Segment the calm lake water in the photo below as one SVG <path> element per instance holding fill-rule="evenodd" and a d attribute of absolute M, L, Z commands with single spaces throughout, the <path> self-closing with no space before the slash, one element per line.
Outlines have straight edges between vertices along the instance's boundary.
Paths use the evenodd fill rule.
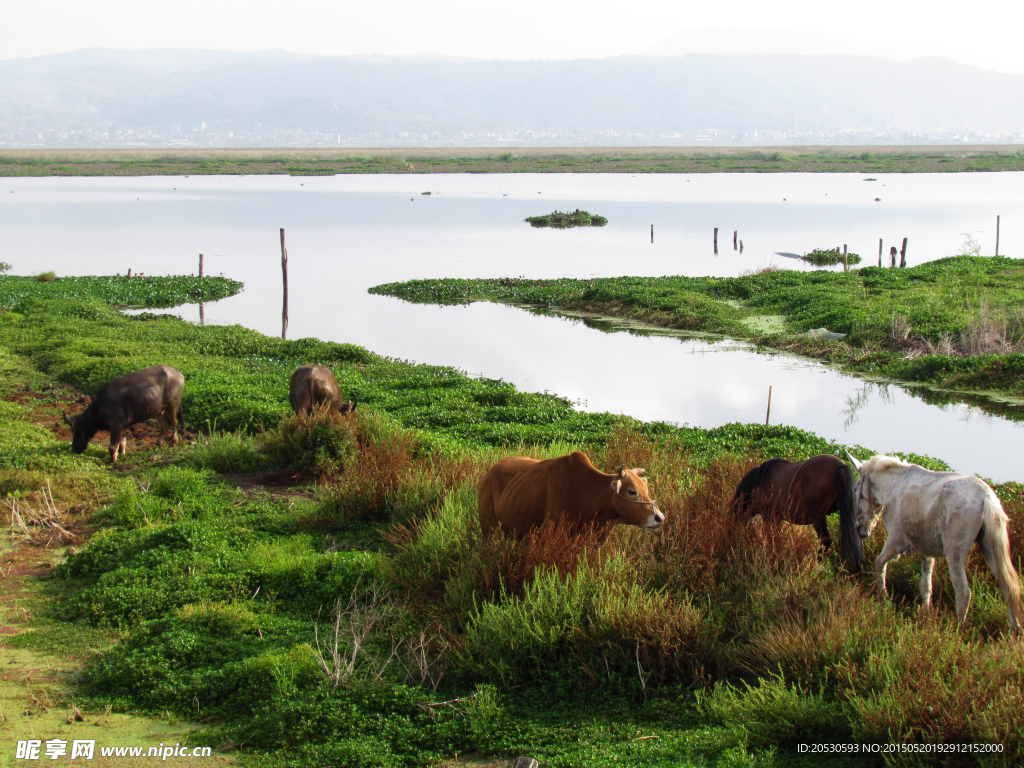
<path fill-rule="evenodd" d="M 958 252 L 968 233 L 988 255 L 994 251 L 996 214 L 1002 215 L 1001 254 L 1024 254 L 1024 173 L 877 176 L 874 182 L 853 174 L 577 175 L 284 176 L 6 179 L 0 189 L 0 258 L 22 275 L 53 269 L 59 274 L 125 273 L 175 274 L 196 272 L 199 252 L 206 256 L 206 271 L 245 281 L 243 294 L 205 307 L 206 322 L 240 323 L 268 334 L 280 334 L 280 260 L 278 227 L 287 228 L 291 304 L 289 338 L 313 337 L 360 344 L 383 355 L 459 368 L 475 375 L 504 379 L 527 391 L 550 391 L 580 401 L 580 407 L 708 427 L 735 421 L 764 422 L 769 384 L 773 387 L 771 422 L 791 424 L 830 438 L 883 451 L 912 451 L 940 457 L 959 469 L 1000 480 L 1021 479 L 1022 426 L 965 404 L 929 405 L 900 387 L 879 387 L 796 358 L 757 354 L 740 344 L 602 332 L 579 322 L 491 304 L 445 307 L 414 305 L 365 293 L 371 285 L 414 278 L 527 276 L 535 278 L 637 275 L 734 275 L 771 264 L 803 270 L 804 264 L 776 254 L 844 245 L 876 264 L 880 236 L 887 251 L 907 236 L 910 265 Z M 609 218 L 605 228 L 567 231 L 535 230 L 521 221 L 525 216 L 580 207 Z M 198 320 L 197 307 L 181 307 L 172 312 Z M 732 231 L 744 242 L 742 254 L 732 249 Z M 713 253 L 712 232 L 719 226 L 719 254 Z"/>

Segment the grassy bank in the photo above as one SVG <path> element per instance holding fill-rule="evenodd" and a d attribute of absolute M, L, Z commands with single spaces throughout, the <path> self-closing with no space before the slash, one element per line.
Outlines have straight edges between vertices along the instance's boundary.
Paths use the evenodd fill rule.
<path fill-rule="evenodd" d="M 159 175 L 257 174 L 326 175 L 341 173 L 626 173 L 827 172 L 878 173 L 1002 171 L 1024 170 L 1024 155 L 1018 146 L 949 146 L 807 147 L 736 148 L 686 147 L 594 148 L 519 148 L 511 150 L 494 148 L 292 149 L 5 150 L 0 152 L 0 176 Z"/>
<path fill-rule="evenodd" d="M 748 339 L 758 344 L 823 359 L 848 371 L 959 390 L 991 391 L 1024 397 L 1024 267 L 1016 259 L 959 256 L 904 269 L 868 267 L 848 272 L 801 272 L 773 269 L 735 278 L 630 277 L 583 280 L 566 279 L 424 280 L 375 286 L 370 292 L 421 302 L 439 303 L 484 300 L 549 309 L 555 308 L 629 319 L 653 326 Z M 803 334 L 821 327 L 849 336 L 841 341 L 815 340 Z"/>
<path fill-rule="evenodd" d="M 203 724 L 186 739 L 263 766 L 453 767 L 467 753 L 493 768 L 495 759 L 530 753 L 546 766 L 793 766 L 810 764 L 795 751 L 798 742 L 1000 742 L 1004 751 L 993 764 L 1015 764 L 1024 756 L 1019 694 L 1024 678 L 1021 645 L 1004 637 L 1005 607 L 983 565 L 971 560 L 974 601 L 965 628 L 952 626 L 952 590 L 943 564 L 936 568 L 936 615 L 917 615 L 915 558 L 892 564 L 890 603 L 870 598 L 871 577 L 848 578 L 833 555 L 818 557 L 814 532 L 797 526 L 738 524 L 726 511 L 735 483 L 750 464 L 772 453 L 800 457 L 842 448 L 794 428 L 736 425 L 706 432 L 576 411 L 558 397 L 524 394 L 501 382 L 470 379 L 456 371 L 391 361 L 350 345 L 272 339 L 239 328 L 197 327 L 178 320 L 126 318 L 95 297 L 26 299 L 13 308 L 22 319 L 0 323 L 0 477 L 18 497 L 23 519 L 41 519 L 40 485 L 49 481 L 66 539 L 41 524 L 20 531 L 15 544 L 31 556 L 73 545 L 45 571 L 13 574 L 27 585 L 20 604 L 1 616 L 18 634 L 2 636 L 6 646 L 84 665 L 76 681 L 44 687 L 53 706 L 78 706 L 91 726 L 105 711 L 146 713 Z M 659 535 L 617 528 L 605 544 L 555 528 L 521 541 L 480 540 L 473 487 L 481 471 L 505 454 L 557 455 L 574 448 L 586 449 L 599 467 L 645 466 L 669 522 Z M 115 473 L 98 445 L 75 457 L 50 426 L 63 406 L 112 375 L 153 362 L 169 362 L 186 372 L 185 419 L 217 428 L 188 447 L 130 451 Z M 360 392 L 355 418 L 285 418 L 288 373 L 306 361 L 333 365 L 344 392 Z M 998 487 L 1013 522 L 1014 559 L 1020 562 L 1024 497 L 1017 483 Z M 864 765 L 861 754 L 813 760 L 813 764 Z M 12 738 L 33 716 L 0 724 L 0 738 Z M 869 541 L 869 558 L 881 548 L 881 536 Z"/>

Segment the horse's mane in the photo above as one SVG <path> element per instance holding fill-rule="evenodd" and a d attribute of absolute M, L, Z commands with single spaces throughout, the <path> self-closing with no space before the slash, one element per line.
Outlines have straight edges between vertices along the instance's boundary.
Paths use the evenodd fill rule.
<path fill-rule="evenodd" d="M 742 498 L 748 498 L 752 492 L 768 481 L 774 468 L 780 463 L 787 460 L 780 458 L 772 458 L 755 467 L 746 473 L 738 485 L 732 501 L 733 508 L 736 509 L 737 503 Z"/>

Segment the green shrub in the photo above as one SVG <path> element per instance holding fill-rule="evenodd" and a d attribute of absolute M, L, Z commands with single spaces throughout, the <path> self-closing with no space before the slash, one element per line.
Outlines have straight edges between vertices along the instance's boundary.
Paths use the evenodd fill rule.
<path fill-rule="evenodd" d="M 767 746 L 774 745 L 791 746 L 803 742 L 850 741 L 851 730 L 845 708 L 822 693 L 787 685 L 781 674 L 760 679 L 756 685 L 742 684 L 738 687 L 722 682 L 701 700 L 702 711 L 711 718 L 728 726 L 744 730 L 753 746 Z"/>
<path fill-rule="evenodd" d="M 357 426 L 354 419 L 339 415 L 326 407 L 316 409 L 311 415 L 298 414 L 282 419 L 276 429 L 263 434 L 259 442 L 259 450 L 267 456 L 273 464 L 299 470 L 309 470 L 319 477 L 325 478 L 340 474 L 355 454 L 357 445 Z"/>
<path fill-rule="evenodd" d="M 37 274 L 34 278 L 35 281 L 42 283 L 50 283 L 54 282 L 57 278 L 56 273 L 52 271 L 48 271 Z"/>

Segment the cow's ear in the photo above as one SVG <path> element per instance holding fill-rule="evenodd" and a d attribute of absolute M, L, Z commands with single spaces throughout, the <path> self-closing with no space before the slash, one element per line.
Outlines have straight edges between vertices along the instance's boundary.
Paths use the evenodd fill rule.
<path fill-rule="evenodd" d="M 614 493 L 618 494 L 620 490 L 622 483 L 620 479 L 617 477 L 611 481 L 611 487 Z"/>
<path fill-rule="evenodd" d="M 638 476 L 642 476 L 645 474 L 646 470 L 645 468 L 633 468 L 632 471 Z"/>

